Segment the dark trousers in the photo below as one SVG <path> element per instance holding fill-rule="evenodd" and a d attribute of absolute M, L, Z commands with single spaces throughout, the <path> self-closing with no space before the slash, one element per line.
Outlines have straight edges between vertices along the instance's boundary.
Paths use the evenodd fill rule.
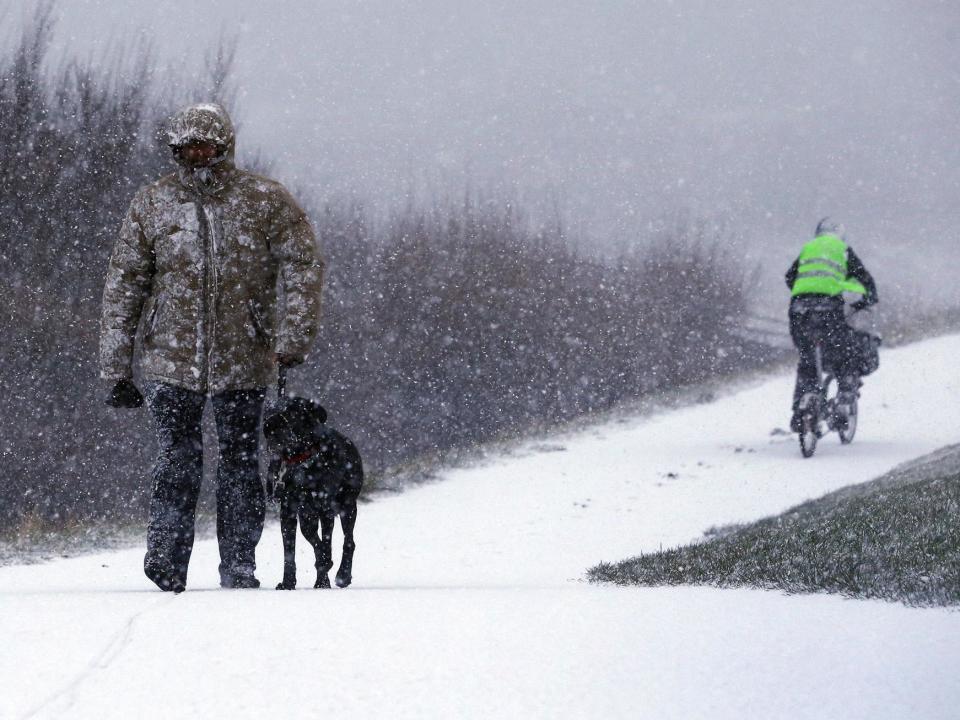
<path fill-rule="evenodd" d="M 147 392 L 147 401 L 156 423 L 159 453 L 154 469 L 145 565 L 148 572 L 177 578 L 184 583 L 194 540 L 195 512 L 201 485 L 203 452 L 201 422 L 206 395 L 168 384 L 156 384 Z M 212 397 L 219 449 L 217 472 L 217 534 L 219 546 L 221 583 L 227 584 L 233 577 L 253 575 L 255 568 L 255 549 L 262 532 L 265 509 L 258 457 L 259 431 L 265 389 L 227 391 Z"/>
<path fill-rule="evenodd" d="M 816 339 L 822 338 L 822 362 L 824 367 L 832 370 L 836 377 L 840 392 L 855 391 L 859 385 L 857 374 L 859 362 L 855 330 L 847 324 L 844 314 L 842 299 L 822 296 L 801 296 L 792 298 L 789 314 L 790 331 L 793 342 L 799 353 L 796 382 L 793 400 L 793 411 L 796 416 L 801 397 L 806 393 L 816 391 L 819 383 L 816 361 Z"/>

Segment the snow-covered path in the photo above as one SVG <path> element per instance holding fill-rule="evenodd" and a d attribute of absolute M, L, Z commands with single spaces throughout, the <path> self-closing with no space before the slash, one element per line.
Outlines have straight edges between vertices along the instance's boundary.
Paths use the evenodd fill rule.
<path fill-rule="evenodd" d="M 459 717 L 842 718 L 956 718 L 960 712 L 960 613 L 822 596 L 789 597 L 773 592 L 687 588 L 650 589 L 589 586 L 580 579 L 588 566 L 691 540 L 710 526 L 755 519 L 849 483 L 869 480 L 897 464 L 960 439 L 960 335 L 884 352 L 881 371 L 867 380 L 857 440 L 845 448 L 832 436 L 811 460 L 801 460 L 794 436 L 770 436 L 771 429 L 784 426 L 792 379 L 780 376 L 707 405 L 596 426 L 538 443 L 491 463 L 446 473 L 443 480 L 360 507 L 354 586 L 346 591 L 314 591 L 305 541 L 299 540 L 301 588 L 295 592 L 217 590 L 215 542 L 198 543 L 185 595 L 157 593 L 141 574 L 141 548 L 31 566 L 0 567 L 0 718 L 306 717 L 385 718 Z M 280 578 L 280 531 L 270 526 L 259 549 L 260 577 L 269 588 Z"/>

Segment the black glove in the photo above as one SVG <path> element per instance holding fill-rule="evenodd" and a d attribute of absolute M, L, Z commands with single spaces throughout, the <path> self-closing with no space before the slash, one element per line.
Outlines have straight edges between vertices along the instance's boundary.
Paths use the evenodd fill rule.
<path fill-rule="evenodd" d="M 851 310 L 858 312 L 863 310 L 869 307 L 872 303 L 868 302 L 865 298 L 851 304 Z"/>
<path fill-rule="evenodd" d="M 104 404 L 116 408 L 138 408 L 143 405 L 144 399 L 142 395 L 130 379 L 124 379 L 117 382 L 106 399 Z"/>
<path fill-rule="evenodd" d="M 283 353 L 276 353 L 276 360 L 279 365 L 284 368 L 291 368 L 301 364 L 305 361 L 303 358 L 291 354 Z"/>

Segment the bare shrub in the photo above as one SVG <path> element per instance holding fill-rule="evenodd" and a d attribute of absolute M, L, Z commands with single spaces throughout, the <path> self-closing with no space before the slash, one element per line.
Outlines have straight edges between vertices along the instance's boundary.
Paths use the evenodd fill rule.
<path fill-rule="evenodd" d="M 355 207 L 327 208 L 317 214 L 330 270 L 318 358 L 305 373 L 305 385 L 328 405 L 332 417 L 357 437 L 378 468 L 423 454 L 436 455 L 496 437 L 512 436 L 602 410 L 644 394 L 756 367 L 770 359 L 776 351 L 745 343 L 734 330 L 749 301 L 750 275 L 726 259 L 721 241 L 688 228 L 614 264 L 588 259 L 572 250 L 561 229 L 532 229 L 509 203 L 469 203 L 420 211 L 409 208 L 376 231 Z"/>

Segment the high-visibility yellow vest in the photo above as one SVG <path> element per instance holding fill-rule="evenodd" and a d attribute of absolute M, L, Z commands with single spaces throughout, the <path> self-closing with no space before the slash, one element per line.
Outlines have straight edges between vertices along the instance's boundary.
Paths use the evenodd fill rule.
<path fill-rule="evenodd" d="M 805 244 L 800 253 L 797 274 L 792 290 L 792 295 L 817 294 L 836 296 L 844 292 L 851 292 L 866 294 L 866 288 L 858 281 L 847 277 L 848 268 L 847 261 L 847 244 L 835 234 L 822 234 Z"/>

